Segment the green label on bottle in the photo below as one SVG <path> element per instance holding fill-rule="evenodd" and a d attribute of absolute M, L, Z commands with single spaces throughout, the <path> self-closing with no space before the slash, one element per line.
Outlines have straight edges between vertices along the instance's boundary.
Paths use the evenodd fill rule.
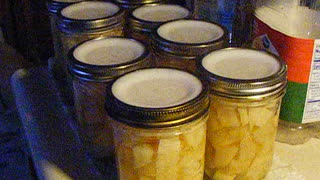
<path fill-rule="evenodd" d="M 307 91 L 308 89 L 308 84 L 303 84 L 292 82 L 291 83 L 289 80 L 286 94 L 283 99 L 282 102 L 281 108 L 280 119 L 297 123 L 302 123 L 306 98 Z"/>

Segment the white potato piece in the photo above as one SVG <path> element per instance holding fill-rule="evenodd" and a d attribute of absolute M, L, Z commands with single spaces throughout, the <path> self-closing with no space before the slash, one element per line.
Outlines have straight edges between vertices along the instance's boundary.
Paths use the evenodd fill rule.
<path fill-rule="evenodd" d="M 193 130 L 193 131 L 186 133 L 182 135 L 188 147 L 189 146 L 190 146 L 194 148 L 198 148 L 201 142 L 205 139 L 206 133 L 206 127 L 207 126 L 203 125 L 202 126 L 198 128 Z"/>
<path fill-rule="evenodd" d="M 158 150 L 158 153 L 156 165 L 156 180 L 168 180 L 168 179 L 172 180 L 176 180 L 178 177 L 178 162 L 180 157 L 181 143 L 178 136 L 173 138 L 167 139 L 160 139 Z"/>
<path fill-rule="evenodd" d="M 218 131 L 213 132 L 209 130 L 208 129 L 207 136 L 207 137 L 214 147 L 215 146 L 223 146 L 232 144 L 237 143 L 239 143 L 244 136 L 249 133 L 247 127 L 242 127 L 240 128 L 225 128 Z"/>
<path fill-rule="evenodd" d="M 244 107 L 240 107 L 237 109 L 239 114 L 241 125 L 242 126 L 244 126 L 248 124 L 250 119 L 249 118 L 249 113 L 248 108 Z"/>
<path fill-rule="evenodd" d="M 254 180 L 263 178 L 271 168 L 273 156 L 273 152 L 271 150 L 270 153 L 266 154 L 258 154 L 254 160 L 253 161 L 246 174 L 247 175 L 241 176 L 240 180 L 241 179 L 248 180 Z"/>
<path fill-rule="evenodd" d="M 254 128 L 252 131 L 252 135 L 255 141 L 256 142 L 260 144 L 268 143 L 268 141 L 272 141 L 272 143 L 275 139 L 276 131 L 277 130 L 276 127 L 273 126 L 272 122 L 267 122 L 269 123 L 264 124 L 264 126 Z M 273 120 L 274 119 L 270 119 L 269 121 Z"/>
<path fill-rule="evenodd" d="M 148 144 L 138 144 L 133 147 L 134 164 L 134 168 L 139 168 L 143 166 L 152 162 L 153 157 L 154 153 L 152 145 Z"/>
<path fill-rule="evenodd" d="M 238 174 L 243 172 L 247 170 L 254 159 L 256 155 L 257 149 L 257 147 L 255 143 L 251 137 L 249 136 L 247 136 L 243 138 L 240 144 L 239 151 L 239 152 L 237 155 L 230 163 L 226 168 L 226 171 L 230 173 L 231 174 Z"/>
<path fill-rule="evenodd" d="M 195 177 L 200 176 L 197 174 L 203 174 L 204 168 L 204 158 L 205 148 L 198 147 L 200 148 L 196 149 L 193 149 L 195 150 L 189 151 L 181 152 L 181 157 L 179 162 L 180 172 L 179 170 L 180 179 L 183 179 L 191 177 Z"/>
<path fill-rule="evenodd" d="M 267 121 L 268 121 L 275 116 L 275 111 L 271 111 L 271 110 L 265 107 L 254 107 L 256 108 L 251 108 L 249 109 L 249 113 L 250 123 L 251 123 L 255 126 L 261 127 L 267 123 Z"/>
<path fill-rule="evenodd" d="M 219 170 L 217 170 L 213 176 L 213 179 L 216 180 L 233 180 L 236 176 L 237 175 L 228 174 Z"/>
<path fill-rule="evenodd" d="M 226 106 L 224 106 L 220 105 L 215 107 L 217 110 L 217 117 L 223 127 L 229 128 L 240 127 L 241 124 L 240 121 L 237 109 L 236 107 Z"/>
<path fill-rule="evenodd" d="M 234 145 L 220 146 L 215 146 L 214 149 L 215 147 L 214 163 L 214 167 L 218 168 L 222 168 L 228 165 L 231 161 L 235 157 L 239 150 L 239 149 L 238 145 L 232 144 Z"/>

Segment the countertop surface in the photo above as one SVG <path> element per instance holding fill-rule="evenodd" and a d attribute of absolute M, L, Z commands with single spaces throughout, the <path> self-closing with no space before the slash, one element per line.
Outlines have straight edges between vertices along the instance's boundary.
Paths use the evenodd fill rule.
<path fill-rule="evenodd" d="M 300 145 L 290 145 L 282 143 L 276 142 L 275 149 L 273 164 L 271 170 L 265 180 L 316 180 L 320 179 L 319 174 L 320 176 L 320 139 L 311 139 L 304 144 Z"/>

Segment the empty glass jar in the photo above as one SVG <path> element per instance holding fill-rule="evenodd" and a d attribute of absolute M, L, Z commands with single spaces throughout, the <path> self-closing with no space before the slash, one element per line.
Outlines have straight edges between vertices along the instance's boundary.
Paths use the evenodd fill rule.
<path fill-rule="evenodd" d="M 211 105 L 209 111 L 209 115 L 207 135 L 206 154 L 205 172 L 208 177 L 215 180 L 230 179 L 261 179 L 265 177 L 272 164 L 274 144 L 278 125 L 279 114 L 281 101 L 284 94 L 287 83 L 286 77 L 287 71 L 285 63 L 276 57 L 266 52 L 248 49 L 232 48 L 228 48 L 212 52 L 202 58 L 197 65 L 199 73 L 211 83 Z"/>
<path fill-rule="evenodd" d="M 131 72 L 119 78 L 111 85 L 107 89 L 106 109 L 113 120 L 112 123 L 114 130 L 114 138 L 116 149 L 117 161 L 119 178 L 123 180 L 146 179 L 181 179 L 203 180 L 206 127 L 206 123 L 208 116 L 207 112 L 209 104 L 209 99 L 207 95 L 207 86 L 203 85 L 199 79 L 190 73 L 175 69 L 163 68 L 151 68 Z"/>
<path fill-rule="evenodd" d="M 86 41 L 73 48 L 70 52 L 70 71 L 73 76 L 73 81 L 74 97 L 77 119 L 77 124 L 79 125 L 80 135 L 83 141 L 84 146 L 87 151 L 92 157 L 99 158 L 108 156 L 109 157 L 114 155 L 113 139 L 110 119 L 107 115 L 104 109 L 105 97 L 105 91 L 106 87 L 112 80 L 125 73 L 141 68 L 150 67 L 150 54 L 148 49 L 141 43 L 132 39 L 120 37 L 108 37 L 106 38 L 99 38 Z"/>

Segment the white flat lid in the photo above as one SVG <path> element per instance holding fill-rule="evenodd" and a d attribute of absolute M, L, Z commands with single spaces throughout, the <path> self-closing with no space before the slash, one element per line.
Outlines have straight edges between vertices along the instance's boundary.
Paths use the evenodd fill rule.
<path fill-rule="evenodd" d="M 62 15 L 66 17 L 71 19 L 82 20 L 89 20 L 103 18 L 108 17 L 113 15 L 119 11 L 119 7 L 113 3 L 97 1 L 87 1 L 79 3 L 78 3 L 68 6 L 61 11 Z"/>
<path fill-rule="evenodd" d="M 158 28 L 157 33 L 163 38 L 170 41 L 181 43 L 190 43 L 188 44 L 204 43 L 216 40 L 220 38 L 224 35 L 224 32 L 222 28 L 212 23 L 196 20 L 178 20 L 170 22 L 169 22 L 162 25 Z"/>
<path fill-rule="evenodd" d="M 136 59 L 142 55 L 146 48 L 140 43 L 136 41 L 130 39 L 122 38 L 105 38 L 103 39 L 95 40 L 91 40 L 84 43 L 80 45 L 74 50 L 73 55 L 79 61 L 87 64 L 96 65 L 113 65 L 125 63 Z"/>
<path fill-rule="evenodd" d="M 222 49 L 224 50 L 219 50 L 211 52 L 211 53 L 204 57 L 202 61 L 202 65 L 205 69 L 214 74 L 220 76 L 233 79 L 241 79 L 245 80 L 266 78 L 277 73 L 281 68 L 280 64 L 276 58 L 270 55 L 260 51 L 255 50 L 243 49 Z"/>
<path fill-rule="evenodd" d="M 125 75 L 116 80 L 112 87 L 112 92 L 116 98 L 125 103 L 134 106 L 146 108 L 163 108 L 176 106 L 188 102 L 193 99 L 197 97 L 200 93 L 202 89 L 201 81 L 191 74 L 186 72 L 174 69 L 158 68 L 150 68 L 152 69 L 137 70 L 139 71 L 132 72 Z"/>
<path fill-rule="evenodd" d="M 160 4 L 156 5 L 146 5 L 138 8 L 133 11 L 133 16 L 139 19 L 146 20 L 144 21 L 159 22 L 164 22 L 172 20 L 179 19 L 186 17 L 189 15 L 189 11 L 181 6 L 177 5 L 169 4 Z"/>

